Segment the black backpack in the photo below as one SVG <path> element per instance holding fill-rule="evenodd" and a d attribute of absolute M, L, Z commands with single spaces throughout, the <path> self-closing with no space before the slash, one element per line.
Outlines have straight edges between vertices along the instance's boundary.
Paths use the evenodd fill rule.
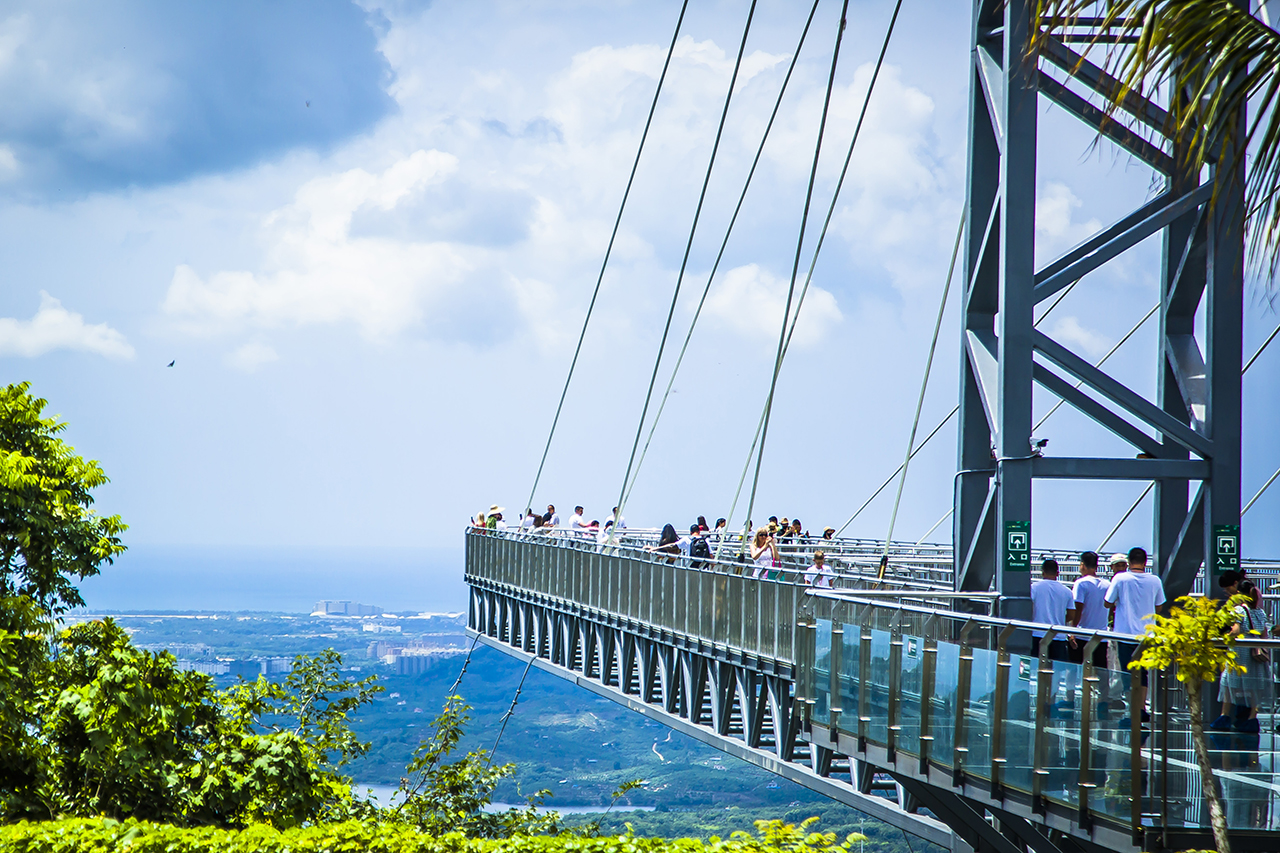
<path fill-rule="evenodd" d="M 690 555 L 695 561 L 690 564 L 695 568 L 700 567 L 699 559 L 710 559 L 712 555 L 707 539 L 703 536 L 696 536 L 691 539 L 689 551 Z"/>

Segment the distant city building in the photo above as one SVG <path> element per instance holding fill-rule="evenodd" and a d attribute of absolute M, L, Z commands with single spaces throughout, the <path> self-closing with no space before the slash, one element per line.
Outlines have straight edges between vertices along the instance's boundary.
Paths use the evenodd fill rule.
<path fill-rule="evenodd" d="M 390 625 L 371 622 L 367 622 L 363 624 L 363 631 L 374 633 L 402 633 L 402 625 Z"/>
<path fill-rule="evenodd" d="M 312 616 L 383 616 L 383 609 L 379 607 L 345 600 L 321 600 L 316 603 L 313 609 Z"/>
<path fill-rule="evenodd" d="M 137 645 L 139 649 L 155 653 L 168 652 L 180 660 L 212 660 L 215 656 L 213 647 L 203 643 L 148 643 Z"/>
<path fill-rule="evenodd" d="M 215 676 L 229 674 L 229 662 L 214 660 L 177 660 L 177 668 L 182 671 L 193 671 Z"/>

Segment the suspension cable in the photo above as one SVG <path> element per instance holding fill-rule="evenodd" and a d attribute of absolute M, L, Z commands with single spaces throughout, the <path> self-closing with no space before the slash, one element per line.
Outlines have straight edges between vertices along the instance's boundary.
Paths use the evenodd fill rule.
<path fill-rule="evenodd" d="M 1152 317 L 1160 307 L 1159 302 L 1148 311 L 1146 315 L 1101 358 L 1094 366 L 1099 368 Z M 1033 427 L 1033 432 L 1040 429 L 1044 424 L 1066 401 L 1061 398 Z M 1083 386 L 1083 380 L 1078 380 L 1074 386 L 1077 390 Z"/>
<path fill-rule="evenodd" d="M 535 493 L 542 474 L 583 345 L 585 337 L 601 288 L 604 275 L 619 231 L 620 225 L 638 168 L 659 99 L 678 39 L 689 0 L 684 0 L 654 94 L 633 164 L 619 208 L 598 276 L 557 407 L 526 507 L 532 507 Z"/>
<path fill-rule="evenodd" d="M 818 146 L 815 156 L 795 260 L 784 313 L 778 351 L 766 400 L 747 514 L 749 519 L 753 513 L 777 381 L 790 340 L 787 328 L 796 281 L 808 211 L 818 164 L 818 159 L 827 113 L 827 107 L 824 103 L 823 126 L 819 133 Z M 866 114 L 901 7 L 902 0 L 897 0 L 863 103 L 840 177 L 832 197 L 832 201 L 818 239 L 795 318 L 798 322 L 800 309 L 829 226 Z M 836 45 L 837 58 L 845 25 L 848 0 L 842 8 L 841 26 Z M 835 71 L 834 58 L 827 96 L 829 102 Z"/>
<path fill-rule="evenodd" d="M 1104 355 L 1093 365 L 1096 368 L 1100 367 L 1108 361 L 1118 350 L 1127 341 L 1153 316 L 1160 306 L 1157 304 L 1145 315 Z M 1132 513 L 1136 509 L 1138 504 L 1149 493 L 1150 489 L 1149 487 L 1138 499 L 1133 505 L 1100 546 L 1097 550 L 1101 550 L 1124 522 Z M 1047 421 L 1066 401 L 1060 398 L 1058 401 L 1033 427 L 1033 432 L 1040 429 Z M 918 544 L 946 520 L 953 513 L 954 508 L 947 511 L 924 535 Z M 1043 320 L 1057 304 L 1055 301 L 1039 320 Z M 1076 382 L 1074 387 L 1078 389 L 1083 386 L 1083 380 Z M 958 411 L 958 405 L 948 417 L 948 419 Z M 1038 325 L 1039 321 L 1035 324 Z"/>
<path fill-rule="evenodd" d="M 1101 552 L 1147 496 L 1154 489 L 1155 481 L 1151 481 L 1146 487 L 1099 546 L 1097 551 Z M 1241 372 L 1242 378 L 1280 332 L 1280 326 L 1277 326 L 1243 367 Z M 1257 501 L 1280 476 L 1279 468 L 1241 510 L 1241 516 L 1245 515 Z"/>
<path fill-rule="evenodd" d="M 954 273 L 955 266 L 964 232 L 966 216 L 962 211 L 943 293 L 940 301 L 931 343 L 929 349 L 919 395 L 905 455 L 884 547 L 883 556 L 887 557 L 906 480 L 913 450 L 937 344 Z"/>
<path fill-rule="evenodd" d="M 487 765 L 491 765 L 495 753 L 500 743 L 509 719 L 513 716 L 525 682 L 534 661 L 537 657 L 536 654 L 531 656 L 522 675 L 509 708 L 502 718 L 499 732 L 487 760 Z"/>
<path fill-rule="evenodd" d="M 864 502 L 837 531 L 835 535 L 839 536 L 893 481 L 903 469 L 900 465 Z M 958 404 L 939 422 L 924 440 L 912 451 L 911 458 L 919 453 L 959 411 Z M 1078 283 L 1079 278 L 1062 291 L 1034 323 L 1032 327 L 1038 327 L 1058 306 Z M 949 515 L 951 510 L 928 531 L 933 532 Z"/>
<path fill-rule="evenodd" d="M 1248 361 L 1243 368 L 1242 373 L 1248 370 L 1267 347 L 1280 333 L 1280 325 L 1278 325 L 1254 354 Z"/>
<path fill-rule="evenodd" d="M 812 7 L 780 89 L 772 112 L 761 139 L 737 203 L 699 301 L 664 393 L 627 489 L 624 501 L 628 500 L 638 476 L 681 367 L 692 337 L 735 226 L 765 147 L 819 4 L 822 0 L 815 0 Z"/>
<path fill-rule="evenodd" d="M 627 494 L 627 488 L 643 431 L 666 344 L 669 334 L 700 217 L 704 204 L 736 83 L 740 70 L 757 2 L 752 0 L 716 134 L 685 249 L 644 402 L 619 496 L 614 526 L 610 530 L 608 541 L 612 545 L 623 515 Z"/>

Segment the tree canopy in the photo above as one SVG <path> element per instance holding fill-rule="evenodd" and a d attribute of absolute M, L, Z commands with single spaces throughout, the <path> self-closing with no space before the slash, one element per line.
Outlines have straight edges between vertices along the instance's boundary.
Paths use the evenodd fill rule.
<path fill-rule="evenodd" d="M 0 388 L 0 596 L 14 597 L 27 596 L 48 614 L 60 613 L 84 603 L 75 582 L 98 574 L 103 563 L 109 564 L 126 549 L 119 537 L 127 528 L 118 515 L 104 516 L 94 513 L 92 491 L 109 481 L 97 461 L 83 459 L 58 436 L 67 428 L 65 423 L 43 414 L 48 401 L 31 395 L 26 382 Z"/>

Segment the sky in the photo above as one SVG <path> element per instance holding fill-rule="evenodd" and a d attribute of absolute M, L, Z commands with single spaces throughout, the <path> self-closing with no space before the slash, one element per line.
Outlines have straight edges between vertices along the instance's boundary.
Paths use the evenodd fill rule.
<path fill-rule="evenodd" d="M 514 512 L 527 501 L 679 9 L 674 2 L 194 2 L 188 4 L 7 3 L 0 17 L 0 276 L 0 361 L 8 382 L 27 381 L 70 426 L 66 438 L 110 475 L 96 507 L 125 517 L 130 553 L 84 587 L 92 607 L 306 608 L 316 598 L 357 598 L 395 610 L 460 608 L 464 523 L 495 502 Z M 844 523 L 903 458 L 964 194 L 969 19 L 962 3 L 905 3 L 779 382 L 754 515 L 799 516 L 811 530 Z M 603 518 L 617 501 L 747 16 L 745 0 L 691 1 L 534 504 Z M 768 390 L 832 53 L 839 3 L 823 1 L 626 508 L 632 527 L 728 515 Z M 759 1 L 682 284 L 657 390 L 665 388 L 803 25 L 808 4 Z M 1152 174 L 1056 110 L 1041 109 L 1036 256 L 1044 264 L 1153 195 Z M 1041 327 L 1085 357 L 1099 358 L 1156 303 L 1157 245 L 1149 240 L 1080 284 Z M 836 75 L 806 248 L 830 200 L 892 7 L 888 0 L 853 0 Z M 1096 548 L 1144 484 L 1037 483 L 1032 536 L 1036 547 Z M 894 536 L 919 539 L 950 507 L 956 433 L 949 425 L 913 461 Z M 1245 381 L 1245 499 L 1280 465 L 1269 427 L 1280 413 L 1280 347 L 1265 353 Z M 959 337 L 952 289 L 920 423 L 929 431 L 955 405 Z M 1110 436 L 1065 408 L 1043 427 L 1050 454 L 1125 452 Z M 1151 393 L 1155 387 L 1155 330 L 1149 322 L 1107 364 L 1115 376 Z M 1245 555 L 1280 556 L 1280 487 L 1245 516 Z M 1246 302 L 1246 358 L 1279 321 L 1264 284 L 1251 283 Z M 892 506 L 892 488 L 848 527 L 853 536 L 884 537 Z M 1150 511 L 1140 507 L 1111 545 L 1149 544 Z M 1056 401 L 1038 391 L 1038 414 Z"/>

